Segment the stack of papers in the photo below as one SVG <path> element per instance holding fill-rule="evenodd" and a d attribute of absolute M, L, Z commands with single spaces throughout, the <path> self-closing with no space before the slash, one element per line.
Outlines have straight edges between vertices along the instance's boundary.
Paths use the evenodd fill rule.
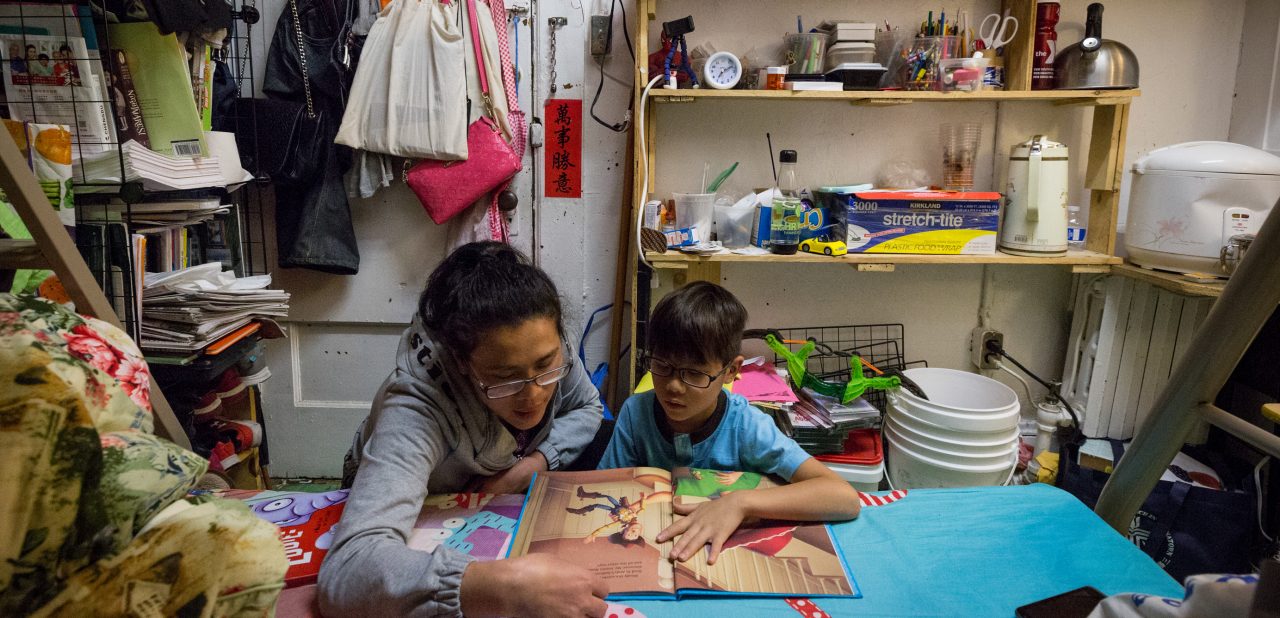
<path fill-rule="evenodd" d="M 147 233 L 145 226 L 167 227 L 192 225 L 211 220 L 217 216 L 230 212 L 230 205 L 222 204 L 219 197 L 198 199 L 144 202 L 128 205 L 114 199 L 109 206 L 110 210 L 126 215 L 139 233 Z"/>
<path fill-rule="evenodd" d="M 231 272 L 221 272 L 221 263 L 210 263 L 170 272 L 146 274 L 143 289 L 143 311 L 141 347 L 145 350 L 166 351 L 200 351 L 252 321 L 287 317 L 289 296 L 286 291 L 269 289 L 271 275 L 238 278 Z"/>
<path fill-rule="evenodd" d="M 254 179 L 241 167 L 233 133 L 207 132 L 210 155 L 206 157 L 176 157 L 157 152 L 131 140 L 122 145 L 119 153 L 112 152 L 73 163 L 73 178 L 78 183 L 91 183 L 87 186 L 77 187 L 76 192 L 89 193 L 96 191 L 93 184 L 140 182 L 147 191 L 167 191 L 234 186 Z M 108 186 L 103 191 L 114 190 Z"/>
<path fill-rule="evenodd" d="M 730 388 L 733 393 L 741 395 L 753 403 L 765 402 L 784 403 L 795 403 L 798 399 L 786 380 L 772 364 L 764 365 L 744 363 L 737 380 L 733 382 Z"/>

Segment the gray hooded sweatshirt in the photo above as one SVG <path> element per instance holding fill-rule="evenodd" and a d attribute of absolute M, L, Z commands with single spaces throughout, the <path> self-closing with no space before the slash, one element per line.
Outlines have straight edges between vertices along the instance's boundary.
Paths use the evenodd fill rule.
<path fill-rule="evenodd" d="M 512 467 L 521 456 L 541 451 L 553 470 L 573 462 L 595 435 L 603 417 L 597 391 L 578 362 L 558 385 L 546 411 L 550 418 L 519 454 L 515 438 L 486 407 L 451 355 L 424 328 L 419 315 L 405 332 L 398 349 L 396 367 L 375 396 L 371 412 L 357 432 L 348 463 L 359 467 L 336 536 L 319 573 L 318 599 L 326 616 L 461 616 L 459 593 L 461 577 L 471 558 L 443 545 L 428 553 L 408 548 L 407 541 L 427 494 L 457 493 L 476 477 L 490 476 Z M 566 358 L 572 358 L 566 345 Z"/>

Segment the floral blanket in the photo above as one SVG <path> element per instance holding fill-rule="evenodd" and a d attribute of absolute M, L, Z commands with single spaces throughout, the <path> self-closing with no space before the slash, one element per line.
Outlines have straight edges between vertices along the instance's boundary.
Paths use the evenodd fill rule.
<path fill-rule="evenodd" d="M 0 294 L 0 615 L 138 615 L 255 616 L 270 614 L 287 565 L 274 528 L 236 505 L 192 505 L 181 500 L 207 468 L 206 460 L 152 434 L 149 369 L 136 345 L 120 329 L 38 298 Z M 159 517 L 175 510 L 183 511 L 182 516 Z"/>

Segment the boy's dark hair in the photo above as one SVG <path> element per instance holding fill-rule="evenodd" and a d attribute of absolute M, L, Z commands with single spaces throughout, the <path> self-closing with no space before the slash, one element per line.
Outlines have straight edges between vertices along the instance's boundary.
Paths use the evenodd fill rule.
<path fill-rule="evenodd" d="M 729 363 L 740 353 L 742 336 L 748 315 L 746 309 L 734 295 L 722 287 L 711 282 L 699 281 L 687 285 L 661 299 L 651 314 L 647 327 L 647 347 L 649 354 L 674 363 L 684 362 L 701 363 Z"/>
<path fill-rule="evenodd" d="M 425 326 L 460 360 L 468 360 L 482 334 L 493 328 L 517 325 L 531 318 L 546 317 L 553 320 L 560 335 L 564 335 L 561 304 L 555 285 L 542 270 L 532 265 L 522 253 L 504 243 L 487 241 L 464 244 L 445 258 L 431 274 L 419 302 L 419 309 Z"/>

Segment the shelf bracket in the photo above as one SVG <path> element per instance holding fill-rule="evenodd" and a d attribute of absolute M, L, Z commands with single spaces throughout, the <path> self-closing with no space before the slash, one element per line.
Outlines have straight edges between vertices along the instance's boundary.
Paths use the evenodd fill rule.
<path fill-rule="evenodd" d="M 664 103 L 690 103 L 694 102 L 694 97 L 688 96 L 673 96 L 669 97 L 658 97 L 653 100 Z"/>
<path fill-rule="evenodd" d="M 869 98 L 865 99 L 857 99 L 850 101 L 850 104 L 856 106 L 879 107 L 885 107 L 905 105 L 912 103 L 914 100 L 906 99 L 874 98 Z"/>
<path fill-rule="evenodd" d="M 852 265 L 857 272 L 895 272 L 896 264 L 887 263 L 883 264 L 869 263 L 857 263 Z"/>
<path fill-rule="evenodd" d="M 1078 264 L 1071 267 L 1072 273 L 1079 274 L 1107 274 L 1111 272 L 1111 267 L 1107 265 Z"/>

